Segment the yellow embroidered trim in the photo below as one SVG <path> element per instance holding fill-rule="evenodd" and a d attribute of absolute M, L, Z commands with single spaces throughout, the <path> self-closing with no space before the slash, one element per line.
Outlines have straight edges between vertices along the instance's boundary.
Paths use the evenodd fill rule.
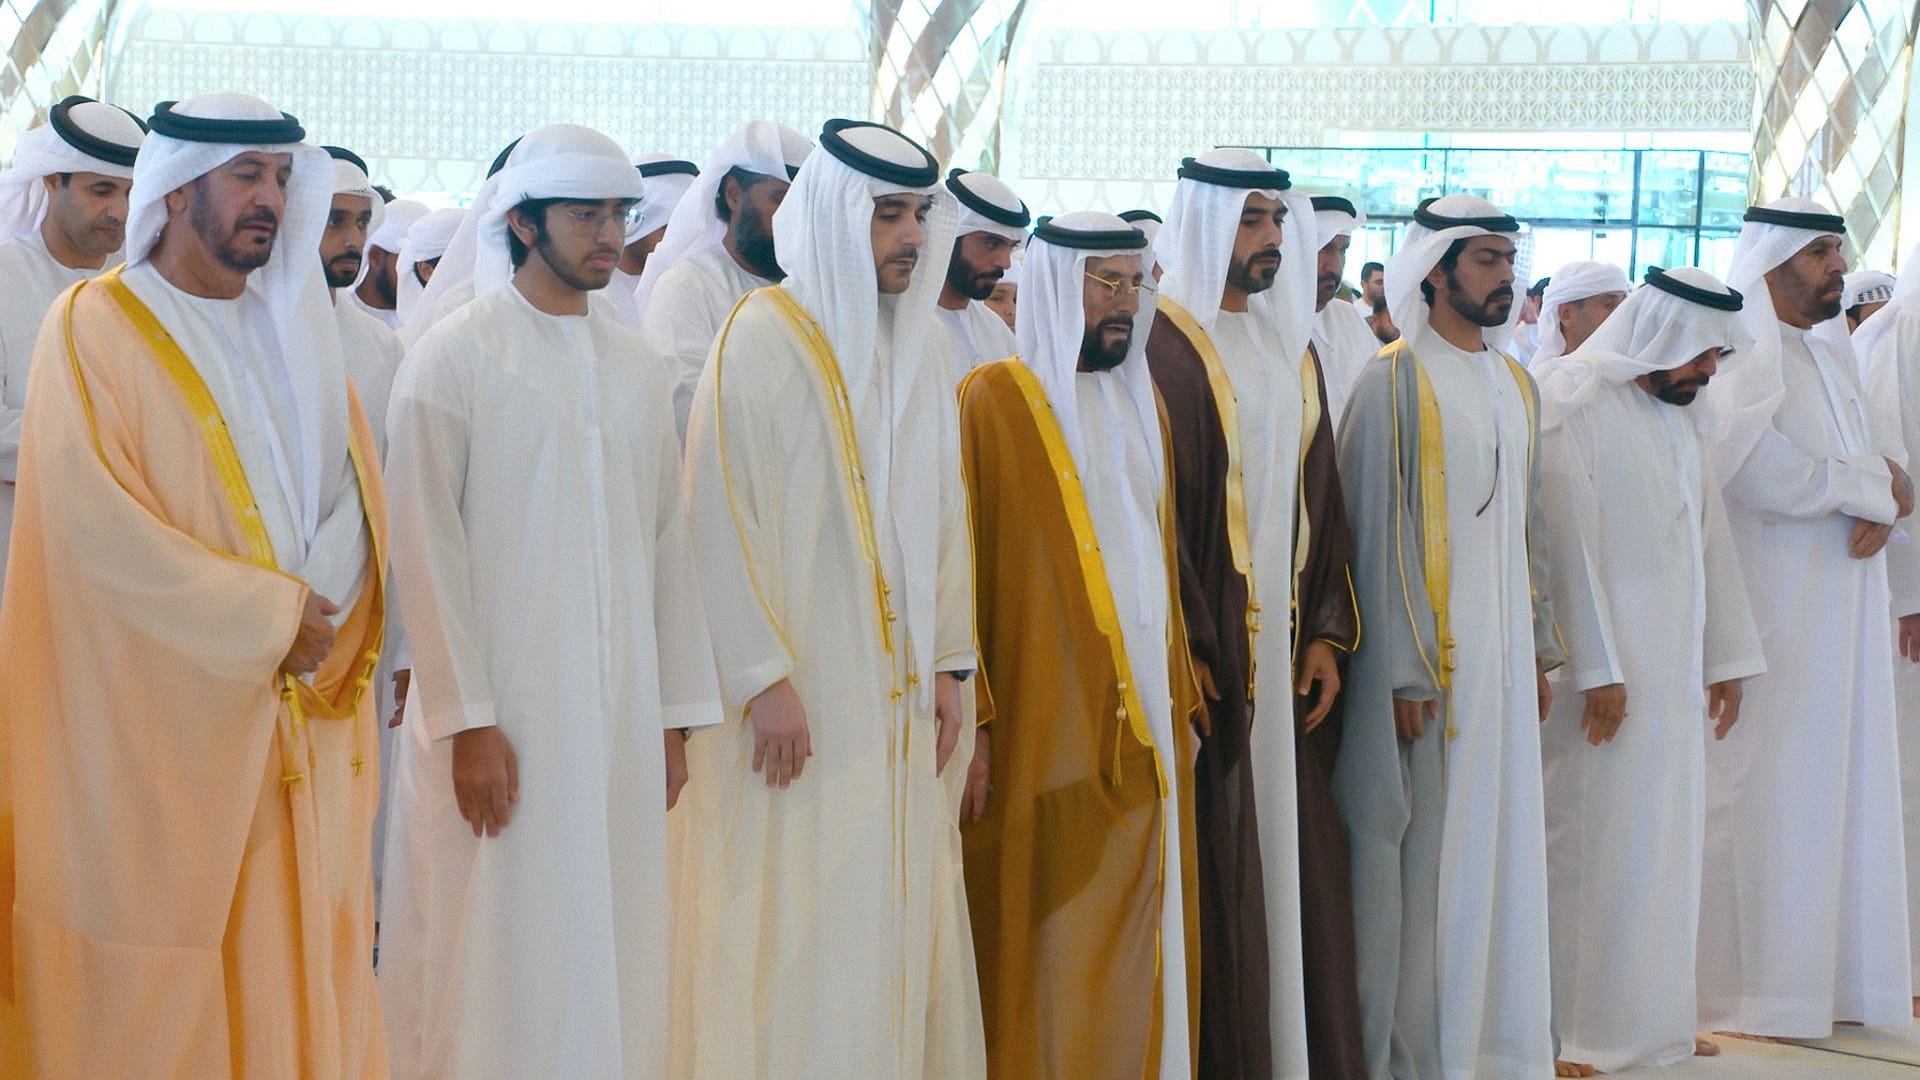
<path fill-rule="evenodd" d="M 1250 536 L 1244 484 L 1243 450 L 1239 427 L 1237 398 L 1224 364 L 1211 338 L 1191 313 L 1175 302 L 1162 298 L 1158 308 L 1188 341 L 1202 361 L 1220 420 L 1227 453 L 1226 490 L 1227 535 L 1234 567 L 1246 581 L 1248 598 L 1246 620 L 1249 637 L 1249 697 L 1253 696 L 1253 683 L 1257 676 L 1254 642 L 1261 628 L 1261 609 L 1253 573 Z"/>
<path fill-rule="evenodd" d="M 97 278 L 136 327 L 180 391 L 200 425 L 230 505 L 240 521 L 252 561 L 263 567 L 278 568 L 270 539 L 223 416 L 200 374 L 151 310 L 121 281 L 121 267 Z"/>
<path fill-rule="evenodd" d="M 898 617 L 891 603 L 891 592 L 882 565 L 849 397 L 836 359 L 822 329 L 783 287 L 774 286 L 763 290 L 808 349 L 827 390 L 863 554 L 871 569 L 883 646 L 890 658 L 895 655 L 893 626 Z M 895 686 L 896 699 L 901 690 Z"/>
<path fill-rule="evenodd" d="M 1132 675 L 1120 620 L 1088 507 L 1072 456 L 1041 384 L 1025 363 L 1016 358 L 999 362 L 1012 374 L 1044 446 L 1062 503 L 1072 531 L 1083 580 L 1097 628 L 1107 640 L 1122 702 L 1115 719 L 1134 736 L 1138 743 L 1155 751 L 1157 782 L 1163 799 L 1169 790 L 1165 763 L 1159 760 Z M 1122 782 L 1119 766 L 1119 744 L 1116 739 L 1114 785 Z"/>
<path fill-rule="evenodd" d="M 240 523 L 248 545 L 249 562 L 298 581 L 279 567 L 269 536 L 224 417 L 195 366 L 148 306 L 121 280 L 122 266 L 92 280 L 101 284 L 144 339 L 181 394 L 199 424 L 229 505 Z M 375 555 L 373 611 L 376 647 L 362 658 L 363 670 L 355 678 L 355 689 L 343 708 L 330 707 L 307 683 L 284 671 L 280 675 L 282 697 L 290 702 L 290 721 L 295 728 L 304 726 L 309 713 L 328 719 L 354 719 L 356 726 L 354 772 L 359 776 L 363 762 L 358 747 L 359 703 L 370 685 L 384 639 L 385 607 L 385 554 L 382 539 L 373 528 L 373 507 L 369 499 L 368 466 L 358 440 L 350 435 L 348 446 Z M 67 310 L 68 348 L 78 381 L 82 377 L 71 331 L 72 297 Z M 94 416 L 82 381 L 81 391 L 91 425 Z M 304 777 L 296 771 L 285 778 L 289 785 Z M 93 435 L 99 449 L 97 429 Z"/>
<path fill-rule="evenodd" d="M 1440 438 L 1437 404 L 1432 398 L 1431 385 L 1403 341 L 1387 346 L 1382 353 L 1390 365 L 1390 385 L 1392 389 L 1392 450 L 1397 474 L 1403 455 L 1403 436 L 1400 419 L 1401 363 L 1403 359 L 1414 366 L 1420 377 L 1419 421 L 1420 425 L 1420 488 L 1423 500 L 1428 498 L 1429 471 L 1444 500 L 1444 460 Z M 1445 650 L 1440 651 L 1441 666 L 1437 666 L 1420 634 L 1420 624 L 1411 602 L 1404 559 L 1405 497 L 1396 489 L 1393 500 L 1395 547 L 1404 606 L 1416 650 L 1435 685 L 1444 689 L 1450 680 L 1444 675 Z M 1423 553 L 1422 565 L 1426 569 L 1430 604 L 1433 578 L 1432 543 L 1429 537 L 1427 551 Z M 1423 526 L 1431 532 L 1436 528 L 1432 503 L 1427 503 L 1424 507 Z M 1445 528 L 1444 505 L 1436 527 L 1440 535 L 1440 555 L 1445 558 Z M 1444 626 L 1440 626 L 1441 640 L 1445 640 Z M 1435 609 L 1436 623 L 1441 611 Z"/>
<path fill-rule="evenodd" d="M 722 481 L 735 531 L 741 542 L 743 562 L 746 567 L 750 586 L 767 622 L 773 628 L 793 663 L 797 654 L 767 599 L 753 556 L 753 551 L 746 541 L 746 533 L 733 480 L 727 445 L 724 411 L 722 407 L 723 373 L 727 341 L 736 318 L 753 292 L 749 292 L 735 304 L 719 334 L 709 362 L 713 369 L 714 387 L 714 418 Z M 747 715 L 747 710 L 743 708 L 743 720 Z"/>
<path fill-rule="evenodd" d="M 1313 350 L 1310 344 L 1301 359 L 1299 373 L 1302 390 L 1302 415 L 1295 481 L 1296 499 L 1296 522 L 1290 598 L 1291 647 L 1296 673 L 1300 660 L 1303 626 L 1299 605 L 1300 582 L 1308 561 L 1313 533 L 1304 480 L 1308 454 L 1323 412 L 1323 404 L 1319 390 L 1318 369 Z"/>

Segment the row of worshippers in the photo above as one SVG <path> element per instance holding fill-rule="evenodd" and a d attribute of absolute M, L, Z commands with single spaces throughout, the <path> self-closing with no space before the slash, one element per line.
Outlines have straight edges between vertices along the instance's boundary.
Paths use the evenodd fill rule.
<path fill-rule="evenodd" d="M 1887 540 L 1912 505 L 1893 394 L 1908 347 L 1857 374 L 1839 317 L 1841 220 L 1797 199 L 1752 209 L 1729 283 L 1686 269 L 1654 273 L 1578 348 L 1527 371 L 1507 357 L 1518 221 L 1471 195 L 1425 202 L 1381 280 L 1398 343 L 1376 355 L 1354 305 L 1335 301 L 1354 207 L 1293 193 L 1286 174 L 1252 152 L 1216 149 L 1184 161 L 1165 223 L 1078 212 L 1039 222 L 993 177 L 941 174 L 927 151 L 882 125 L 831 120 L 817 141 L 750 123 L 701 168 L 653 174 L 601 133 L 562 123 L 515 141 L 463 216 L 395 241 L 362 162 L 308 145 L 300 122 L 252 97 L 222 92 L 157 106 L 150 127 L 100 102 L 63 102 L 16 157 L 6 280 L 50 281 L 36 310 L 6 312 L 11 548 L 0 625 L 11 668 L 0 718 L 0 1033 L 17 1075 L 909 1077 L 1532 1077 L 1560 1055 L 1614 1069 L 1692 1054 L 1694 1023 L 1793 1038 L 1908 1016 L 1906 909 L 1893 722 Z M 1027 242 L 1013 341 L 980 305 Z M 379 1002 L 372 987 L 374 816 L 387 803 Z M 384 666 L 411 676 L 389 768 L 382 764 Z M 660 175 L 686 180 L 659 233 L 646 203 Z M 411 345 L 380 336 L 388 291 Z"/>

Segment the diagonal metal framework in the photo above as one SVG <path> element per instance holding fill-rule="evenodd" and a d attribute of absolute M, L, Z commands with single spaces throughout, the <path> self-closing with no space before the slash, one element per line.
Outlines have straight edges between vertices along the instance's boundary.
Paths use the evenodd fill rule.
<path fill-rule="evenodd" d="M 1027 12 L 1028 0 L 871 0 L 866 13 L 874 74 L 873 116 L 922 141 L 940 160 L 954 166 L 996 170 L 1000 159 L 1000 128 L 1004 112 L 1008 70 Z"/>
<path fill-rule="evenodd" d="M 1750 34 L 1757 81 L 1750 195 L 1757 201 L 1788 195 L 1818 199 L 1835 207 L 1846 218 L 1853 256 L 1862 266 L 1893 266 L 1902 251 L 1899 223 L 1914 39 L 1920 7 L 1914 0 L 1751 0 Z"/>
<path fill-rule="evenodd" d="M 69 94 L 83 93 L 98 97 L 102 83 L 105 38 L 117 0 L 0 0 L 0 40 L 9 43 L 0 66 L 0 161 L 10 160 L 18 136 L 44 118 L 47 109 Z"/>

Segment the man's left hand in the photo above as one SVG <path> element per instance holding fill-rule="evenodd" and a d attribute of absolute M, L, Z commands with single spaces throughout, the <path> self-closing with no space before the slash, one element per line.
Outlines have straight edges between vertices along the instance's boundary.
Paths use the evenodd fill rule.
<path fill-rule="evenodd" d="M 685 745 L 687 740 L 685 734 L 678 730 L 666 730 L 664 734 L 666 797 L 666 807 L 670 812 L 675 806 L 689 776 Z"/>
<path fill-rule="evenodd" d="M 1303 732 L 1311 732 L 1325 720 L 1335 701 L 1341 686 L 1341 679 L 1333 647 L 1327 641 L 1315 640 L 1308 645 L 1299 665 L 1300 670 L 1295 689 L 1296 696 L 1305 697 L 1312 693 L 1315 683 L 1320 686 L 1312 709 L 1301 722 Z"/>
<path fill-rule="evenodd" d="M 935 675 L 936 717 L 938 724 L 936 751 L 936 775 L 943 774 L 945 768 L 956 750 L 963 724 L 967 719 L 962 715 L 961 696 L 961 682 L 957 676 L 949 672 L 940 672 Z"/>

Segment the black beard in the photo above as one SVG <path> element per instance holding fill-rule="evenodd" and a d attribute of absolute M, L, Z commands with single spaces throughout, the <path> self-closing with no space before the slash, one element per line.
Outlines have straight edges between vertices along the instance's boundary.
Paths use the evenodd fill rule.
<path fill-rule="evenodd" d="M 344 255 L 324 265 L 324 274 L 329 287 L 335 289 L 347 288 L 352 286 L 360 271 L 361 261 L 356 257 L 351 268 L 343 272 L 335 270 L 335 265 L 346 261 Z"/>
<path fill-rule="evenodd" d="M 535 250 L 557 278 L 569 287 L 581 292 L 591 292 L 604 289 L 610 282 L 614 268 L 604 271 L 581 271 L 562 265 L 553 249 L 550 237 L 543 225 L 537 232 Z M 618 254 L 617 249 L 614 253 L 616 260 Z"/>
<path fill-rule="evenodd" d="M 777 262 L 774 239 L 769 222 L 757 213 L 751 203 L 743 203 L 737 215 L 734 242 L 738 254 L 756 275 L 775 281 L 783 280 L 786 275 Z"/>
<path fill-rule="evenodd" d="M 1125 361 L 1131 348 L 1132 319 L 1123 321 L 1128 334 L 1111 347 L 1103 345 L 1103 332 L 1121 324 L 1111 320 L 1102 323 L 1084 333 L 1080 356 L 1080 369 L 1091 372 L 1103 372 L 1111 370 Z"/>
<path fill-rule="evenodd" d="M 989 298 L 1004 276 L 1004 272 L 998 269 L 984 272 L 961 256 L 959 250 L 959 241 L 956 240 L 946 276 L 947 285 L 969 299 L 981 302 Z"/>
<path fill-rule="evenodd" d="M 1450 291 L 1449 302 L 1455 312 L 1472 323 L 1484 328 L 1492 328 L 1504 325 L 1511 311 L 1513 292 L 1511 287 L 1503 286 L 1490 294 L 1478 304 L 1469 303 L 1456 291 Z M 1450 278 L 1450 286 L 1455 284 Z"/>
<path fill-rule="evenodd" d="M 1231 261 L 1227 277 L 1227 283 L 1247 294 L 1259 293 L 1271 288 L 1275 281 L 1280 264 L 1277 260 L 1271 267 L 1255 271 L 1250 267 L 1255 258 L 1266 256 L 1280 257 L 1280 252 L 1275 248 L 1255 253 L 1245 261 Z"/>
<path fill-rule="evenodd" d="M 1699 378 L 1677 382 L 1669 371 L 1655 371 L 1648 373 L 1648 380 L 1655 396 L 1660 400 L 1669 404 L 1683 407 L 1691 404 L 1696 398 L 1699 392 L 1708 382 L 1707 378 Z"/>

